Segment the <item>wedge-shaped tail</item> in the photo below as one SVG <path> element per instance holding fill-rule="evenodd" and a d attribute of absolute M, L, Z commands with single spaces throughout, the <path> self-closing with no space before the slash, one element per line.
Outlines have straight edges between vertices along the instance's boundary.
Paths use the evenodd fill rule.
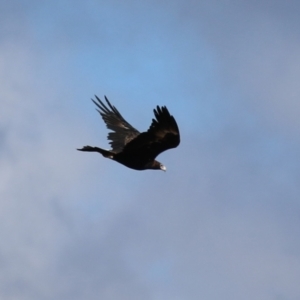
<path fill-rule="evenodd" d="M 84 148 L 78 149 L 76 150 L 87 152 L 97 152 L 101 154 L 105 157 L 109 158 L 113 158 L 113 154 L 114 155 L 112 152 L 102 149 L 98 147 L 86 146 L 82 147 Z"/>

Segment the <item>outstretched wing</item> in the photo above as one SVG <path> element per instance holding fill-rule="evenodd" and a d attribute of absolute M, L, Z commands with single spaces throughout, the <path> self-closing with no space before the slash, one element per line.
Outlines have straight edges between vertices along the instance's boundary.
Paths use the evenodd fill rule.
<path fill-rule="evenodd" d="M 148 156 L 149 158 L 153 159 L 162 152 L 167 150 L 178 146 L 180 142 L 180 135 L 178 127 L 174 117 L 169 113 L 168 109 L 164 106 L 160 107 L 158 106 L 154 111 L 155 119 L 152 119 L 152 123 L 147 132 L 143 132 L 129 143 L 128 143 L 124 149 L 124 151 L 135 151 L 140 153 L 144 156 Z"/>
<path fill-rule="evenodd" d="M 131 126 L 122 116 L 119 112 L 109 101 L 105 95 L 105 97 L 108 107 L 95 95 L 97 102 L 92 99 L 92 100 L 98 108 L 97 110 L 100 114 L 106 124 L 107 128 L 114 132 L 109 132 L 108 136 L 113 152 L 117 153 L 122 151 L 125 145 L 129 143 L 133 139 L 140 134 L 138 130 Z"/>

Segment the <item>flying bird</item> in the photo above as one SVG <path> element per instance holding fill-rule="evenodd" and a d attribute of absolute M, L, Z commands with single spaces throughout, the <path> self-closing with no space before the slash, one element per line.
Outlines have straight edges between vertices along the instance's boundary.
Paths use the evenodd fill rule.
<path fill-rule="evenodd" d="M 96 101 L 92 99 L 97 107 L 96 109 L 100 114 L 108 129 L 112 131 L 108 135 L 109 144 L 111 145 L 112 150 L 105 150 L 97 147 L 87 146 L 76 150 L 90 152 L 98 152 L 104 156 L 122 164 L 129 168 L 136 170 L 145 170 L 149 169 L 166 171 L 166 167 L 161 163 L 155 160 L 158 155 L 164 151 L 178 146 L 180 142 L 180 133 L 176 122 L 173 116 L 169 112 L 166 106 L 157 106 L 154 110 L 155 117 L 147 131 L 141 133 L 127 122 L 113 105 L 109 101 L 105 95 L 106 105 L 96 96 Z"/>

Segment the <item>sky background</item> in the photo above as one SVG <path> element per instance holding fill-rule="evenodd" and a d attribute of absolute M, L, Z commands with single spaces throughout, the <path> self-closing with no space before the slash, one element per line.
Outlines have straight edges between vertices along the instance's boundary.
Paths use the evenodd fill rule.
<path fill-rule="evenodd" d="M 138 1 L 72 0 L 34 1 L 0 0 L 0 298 L 4 300 L 95 300 L 188 300 L 300 300 L 300 135 L 300 34 L 300 1 L 258 1 L 212 0 Z M 142 132 L 149 127 L 155 105 L 166 105 L 177 121 L 181 131 L 181 145 L 176 149 L 165 152 L 157 159 L 167 166 L 167 172 L 153 171 L 134 171 L 94 153 L 80 153 L 75 149 L 87 145 L 108 148 L 107 130 L 90 99 L 96 93 L 101 99 L 106 95 L 132 125 Z"/>

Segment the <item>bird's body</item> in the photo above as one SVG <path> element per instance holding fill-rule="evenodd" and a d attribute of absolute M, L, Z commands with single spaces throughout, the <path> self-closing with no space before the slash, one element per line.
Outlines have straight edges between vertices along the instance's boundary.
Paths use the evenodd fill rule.
<path fill-rule="evenodd" d="M 140 133 L 125 120 L 115 107 L 111 105 L 107 98 L 105 97 L 108 107 L 95 95 L 97 102 L 92 100 L 98 108 L 98 111 L 102 117 L 106 124 L 108 129 L 113 130 L 108 135 L 112 149 L 110 150 L 106 150 L 96 147 L 86 146 L 81 149 L 77 149 L 80 151 L 95 152 L 99 152 L 105 157 L 112 159 L 132 169 L 138 170 L 155 169 L 166 170 L 165 166 L 154 159 L 162 152 L 178 146 L 180 142 L 180 136 L 178 127 L 174 117 L 170 115 L 170 114 L 165 106 L 161 107 L 157 106 L 154 112 L 156 119 L 152 119 L 152 123 L 149 129 L 145 132 Z"/>

